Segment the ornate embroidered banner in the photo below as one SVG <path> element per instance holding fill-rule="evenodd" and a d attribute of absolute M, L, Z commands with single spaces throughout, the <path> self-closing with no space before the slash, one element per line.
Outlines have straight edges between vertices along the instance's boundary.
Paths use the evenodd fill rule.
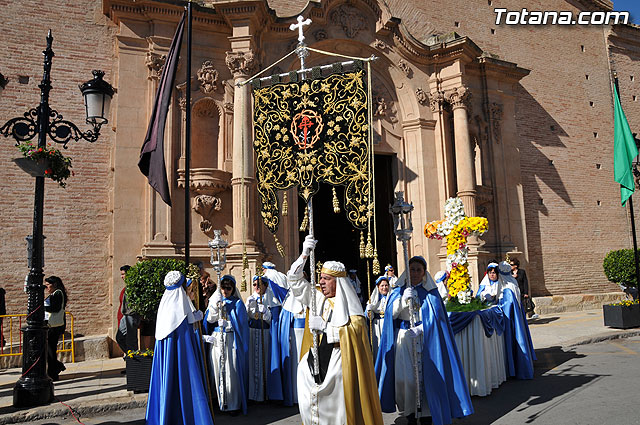
<path fill-rule="evenodd" d="M 278 230 L 280 208 L 276 192 L 298 185 L 299 195 L 306 201 L 317 192 L 320 183 L 345 186 L 344 206 L 349 220 L 358 229 L 366 228 L 369 199 L 370 171 L 370 157 L 368 135 L 368 103 L 365 70 L 357 69 L 352 72 L 336 73 L 323 78 L 274 84 L 268 87 L 254 88 L 254 148 L 257 156 L 256 161 L 257 187 L 261 203 L 261 213 L 265 224 L 273 234 Z"/>

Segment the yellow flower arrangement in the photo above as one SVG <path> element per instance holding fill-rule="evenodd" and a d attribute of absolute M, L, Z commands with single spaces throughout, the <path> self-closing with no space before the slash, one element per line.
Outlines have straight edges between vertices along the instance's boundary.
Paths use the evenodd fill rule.
<path fill-rule="evenodd" d="M 640 300 L 625 300 L 618 303 L 616 303 L 610 304 L 613 306 L 629 306 L 639 304 L 639 302 Z"/>
<path fill-rule="evenodd" d="M 125 355 L 126 358 L 141 357 L 152 357 L 154 353 L 154 351 L 150 349 L 147 349 L 143 350 L 128 350 L 126 354 Z"/>
<path fill-rule="evenodd" d="M 450 198 L 445 205 L 445 219 L 427 223 L 424 229 L 425 237 L 432 239 L 447 239 L 447 270 L 451 273 L 448 281 L 449 297 L 455 297 L 461 291 L 468 291 L 470 279 L 468 271 L 467 251 L 467 237 L 472 236 L 480 236 L 488 230 L 488 220 L 483 217 L 467 217 L 464 213 L 462 202 L 459 198 Z"/>

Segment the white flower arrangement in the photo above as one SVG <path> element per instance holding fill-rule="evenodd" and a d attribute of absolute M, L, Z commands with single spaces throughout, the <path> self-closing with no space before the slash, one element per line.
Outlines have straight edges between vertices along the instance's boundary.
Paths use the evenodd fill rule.
<path fill-rule="evenodd" d="M 457 294 L 457 298 L 460 304 L 467 304 L 471 303 L 472 295 L 471 291 L 459 291 Z"/>

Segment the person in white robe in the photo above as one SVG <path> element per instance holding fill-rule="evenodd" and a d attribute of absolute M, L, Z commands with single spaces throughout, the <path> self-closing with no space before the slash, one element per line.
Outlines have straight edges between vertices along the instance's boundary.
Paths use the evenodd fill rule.
<path fill-rule="evenodd" d="M 447 283 L 449 278 L 449 272 L 442 270 L 435 274 L 434 279 L 440 295 L 443 300 L 446 300 L 448 297 L 448 287 Z"/>
<path fill-rule="evenodd" d="M 245 415 L 247 411 L 248 381 L 248 355 L 249 337 L 247 312 L 236 288 L 235 278 L 229 275 L 222 276 L 219 289 L 210 297 L 205 319 L 210 323 L 216 324 L 212 335 L 205 336 L 204 340 L 210 344 L 209 353 L 211 384 L 214 388 L 218 398 L 219 406 L 222 411 L 229 411 L 234 413 L 241 409 Z"/>
<path fill-rule="evenodd" d="M 303 244 L 303 253 L 292 265 L 287 275 L 290 288 L 297 301 L 307 307 L 312 306 L 312 297 L 316 298 L 317 312 L 310 311 L 307 331 L 319 332 L 318 357 L 319 373 L 314 375 L 314 356 L 306 343 L 302 350 L 304 354 L 298 367 L 298 400 L 302 422 L 306 425 L 382 425 L 382 418 L 364 315 L 360 302 L 347 276 L 344 264 L 328 260 L 322 265 L 319 281 L 321 292 L 310 286 L 303 276 L 303 268 L 317 241 L 308 235 Z M 311 341 L 311 334 L 306 334 L 305 341 Z"/>
<path fill-rule="evenodd" d="M 387 277 L 383 275 L 376 280 L 376 286 L 373 291 L 367 304 L 365 311 L 366 315 L 371 321 L 371 333 L 373 358 L 376 358 L 379 346 L 379 342 L 382 331 L 383 319 L 387 304 L 388 296 L 390 290 L 390 286 Z"/>
<path fill-rule="evenodd" d="M 357 269 L 350 269 L 348 273 L 348 275 L 350 282 L 356 293 L 356 294 L 362 305 L 363 300 L 362 291 L 362 285 L 357 275 Z"/>
<path fill-rule="evenodd" d="M 392 289 L 394 289 L 397 285 L 396 281 L 397 282 L 398 278 L 399 277 L 395 276 L 395 271 L 392 265 L 388 264 L 385 268 L 385 275 L 388 279 L 389 284 L 391 288 Z"/>

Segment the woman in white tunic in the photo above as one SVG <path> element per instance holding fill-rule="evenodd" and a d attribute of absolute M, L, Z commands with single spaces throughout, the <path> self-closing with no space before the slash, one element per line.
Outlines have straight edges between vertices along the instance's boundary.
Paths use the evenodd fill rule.
<path fill-rule="evenodd" d="M 206 314 L 207 322 L 217 324 L 212 335 L 205 337 L 205 341 L 210 342 L 209 359 L 210 364 L 211 384 L 215 388 L 221 410 L 235 413 L 241 409 L 245 415 L 247 411 L 248 379 L 248 347 L 249 343 L 248 320 L 246 309 L 237 291 L 235 279 L 229 275 L 224 275 L 221 280 L 220 288 L 210 298 Z"/>

